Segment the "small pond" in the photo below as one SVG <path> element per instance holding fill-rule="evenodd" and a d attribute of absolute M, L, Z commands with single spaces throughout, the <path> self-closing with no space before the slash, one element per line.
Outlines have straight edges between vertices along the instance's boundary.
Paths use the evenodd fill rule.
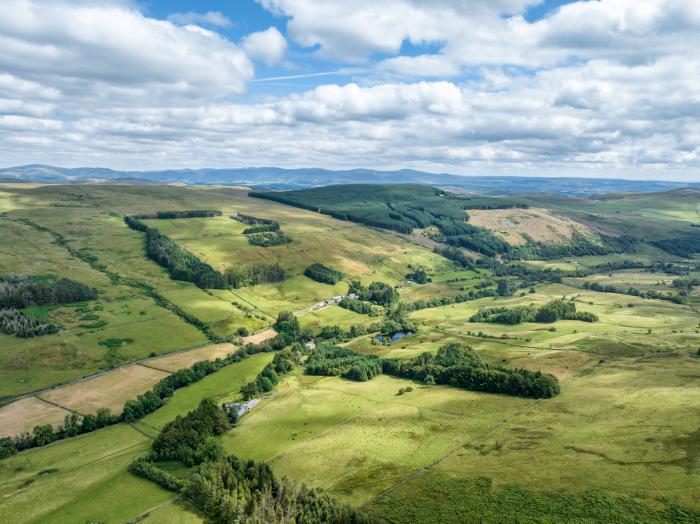
<path fill-rule="evenodd" d="M 410 334 L 410 332 L 400 332 L 402 331 L 394 333 L 390 336 L 392 337 L 386 337 L 387 341 L 394 342 Z M 385 341 L 385 337 L 383 335 L 379 335 L 376 337 L 379 342 L 383 342 Z"/>

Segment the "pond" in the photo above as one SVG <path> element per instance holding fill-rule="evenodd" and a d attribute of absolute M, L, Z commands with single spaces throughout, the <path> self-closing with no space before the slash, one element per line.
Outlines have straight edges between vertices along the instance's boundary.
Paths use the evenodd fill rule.
<path fill-rule="evenodd" d="M 386 337 L 388 340 L 386 341 L 395 342 L 411 333 L 409 332 L 397 332 L 393 334 L 392 333 L 391 337 Z M 378 341 L 383 343 L 385 340 L 385 338 L 383 335 L 379 335 L 376 337 Z"/>

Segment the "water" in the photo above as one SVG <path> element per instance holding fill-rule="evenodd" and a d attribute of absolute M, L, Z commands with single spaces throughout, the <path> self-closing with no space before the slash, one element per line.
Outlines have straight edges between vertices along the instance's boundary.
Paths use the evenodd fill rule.
<path fill-rule="evenodd" d="M 390 338 L 390 342 L 395 342 L 408 335 L 410 333 L 402 332 L 397 332 L 393 334 L 392 334 Z M 384 337 L 381 335 L 379 335 L 376 337 L 379 342 L 384 342 Z"/>

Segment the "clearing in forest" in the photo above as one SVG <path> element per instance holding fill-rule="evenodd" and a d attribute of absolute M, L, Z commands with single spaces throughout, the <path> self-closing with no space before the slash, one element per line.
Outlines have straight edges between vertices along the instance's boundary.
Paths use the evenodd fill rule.
<path fill-rule="evenodd" d="M 522 209 L 515 208 L 511 209 L 475 210 L 469 210 L 469 223 L 475 226 L 486 228 L 512 245 L 521 245 L 527 242 L 528 237 L 535 241 L 550 244 L 568 242 L 577 231 L 586 234 L 591 232 L 586 227 L 567 218 L 553 214 L 545 209 L 537 208 Z"/>

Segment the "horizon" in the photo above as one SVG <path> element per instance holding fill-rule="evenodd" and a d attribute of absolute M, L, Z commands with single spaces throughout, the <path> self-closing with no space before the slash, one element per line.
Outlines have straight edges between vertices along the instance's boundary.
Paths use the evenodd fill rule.
<path fill-rule="evenodd" d="M 265 170 L 265 169 L 287 171 L 327 171 L 332 173 L 359 172 L 365 171 L 386 174 L 394 174 L 406 171 L 435 176 L 451 176 L 463 178 L 509 178 L 558 180 L 567 179 L 587 180 L 592 181 L 599 180 L 620 181 L 679 184 L 700 184 L 700 175 L 696 178 L 689 179 L 677 178 L 654 178 L 654 173 L 647 173 L 648 177 L 617 176 L 600 173 L 587 176 L 579 174 L 544 174 L 540 175 L 528 173 L 517 172 L 482 174 L 441 172 L 413 169 L 415 168 L 377 169 L 366 167 L 332 168 L 317 166 L 284 167 L 269 165 L 254 165 L 219 167 L 178 167 L 146 169 L 117 169 L 101 165 L 91 166 L 87 165 L 63 166 L 39 163 L 31 163 L 27 164 L 0 166 L 0 171 L 37 167 L 70 170 L 108 170 L 118 173 L 157 173 L 185 171 L 195 172 L 206 171 L 224 171 Z M 336 182 L 330 185 L 338 185 Z"/>
<path fill-rule="evenodd" d="M 496 2 L 389 0 L 378 5 L 369 1 L 242 0 L 238 2 L 178 0 L 9 0 L 1 7 L 0 36 L 5 52 L 0 54 L 0 155 L 5 165 L 99 166 L 121 171 L 152 171 L 190 169 L 235 169 L 251 166 L 274 166 L 283 169 L 367 169 L 389 171 L 404 169 L 458 175 L 639 180 L 685 182 L 700 181 L 700 82 L 700 60 L 697 56 L 700 15 L 692 0 L 500 0 Z"/>

